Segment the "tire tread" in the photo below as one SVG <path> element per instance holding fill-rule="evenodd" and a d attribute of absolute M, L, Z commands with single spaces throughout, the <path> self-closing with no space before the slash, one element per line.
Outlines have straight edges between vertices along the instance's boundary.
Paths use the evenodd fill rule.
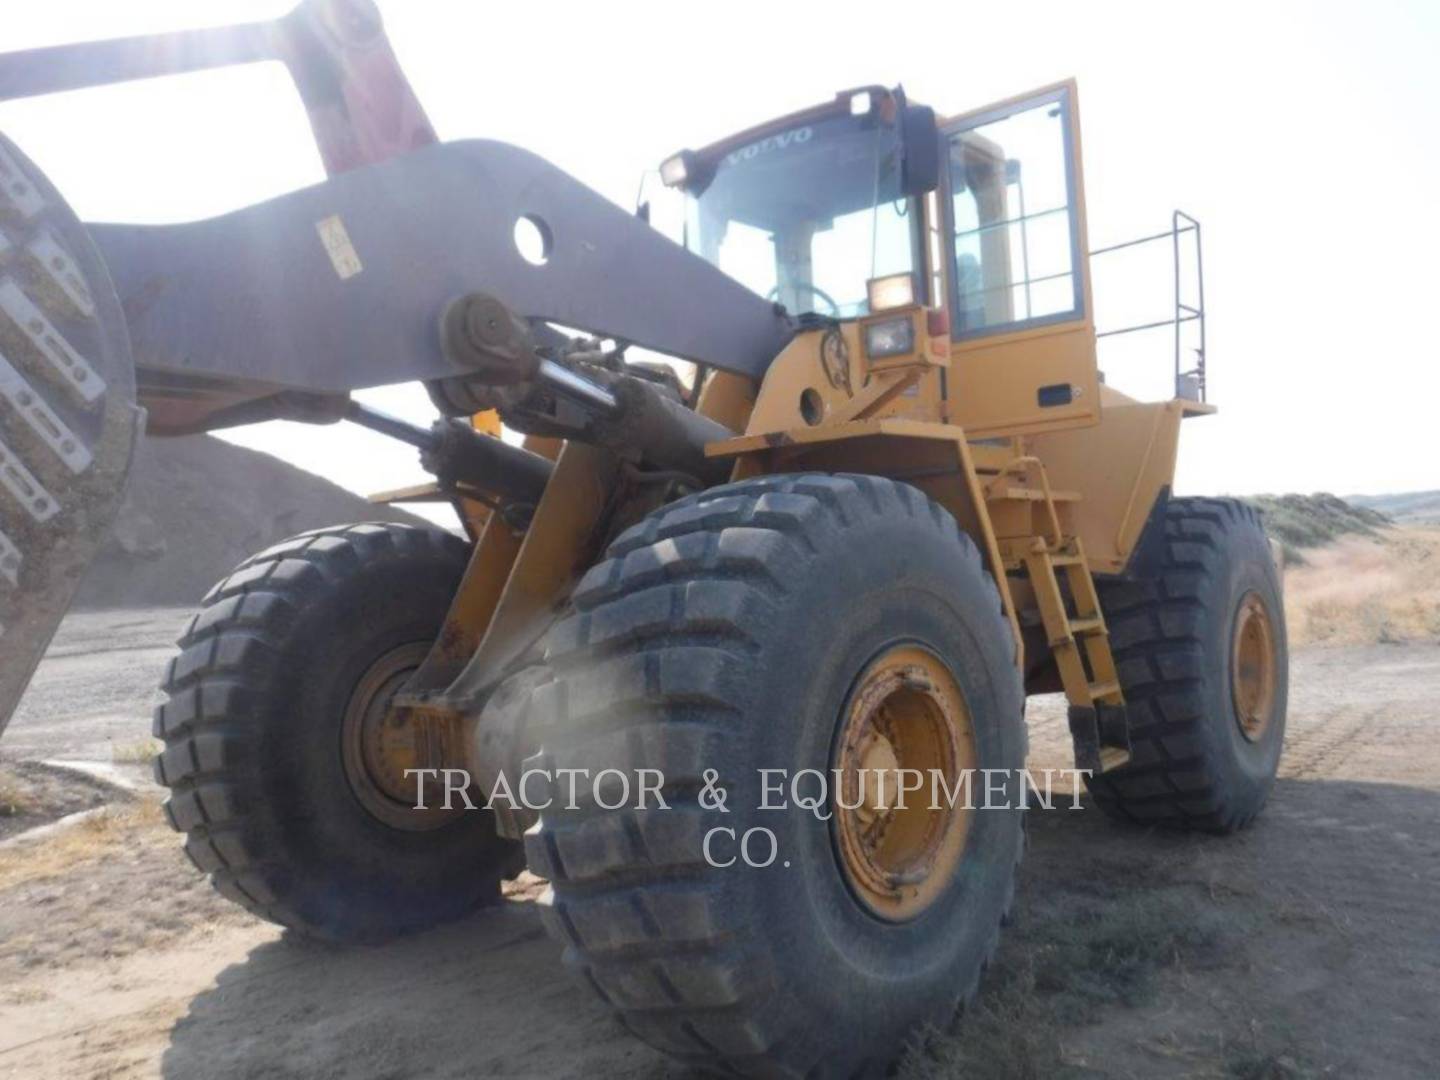
<path fill-rule="evenodd" d="M 1228 498 L 1190 497 L 1169 500 L 1163 511 L 1163 557 L 1156 577 L 1146 580 L 1096 580 L 1130 716 L 1132 763 L 1113 772 L 1089 778 L 1088 786 L 1098 805 L 1112 816 L 1142 825 L 1158 825 L 1227 834 L 1248 825 L 1260 807 L 1235 807 L 1207 756 L 1201 730 L 1209 722 L 1204 695 L 1205 599 L 1217 585 L 1225 550 L 1238 529 L 1264 530 L 1259 510 L 1248 504 Z"/>
<path fill-rule="evenodd" d="M 209 592 L 177 642 L 181 652 L 169 662 L 161 689 L 166 696 L 153 712 L 152 732 L 165 746 L 152 765 L 156 781 L 169 790 L 163 809 L 173 829 L 185 835 L 185 853 L 221 894 L 263 919 L 323 937 L 326 931 L 279 900 L 272 880 L 284 870 L 274 858 L 275 836 L 255 803 L 263 784 L 263 763 L 258 759 L 254 727 L 263 687 L 285 655 L 287 634 L 305 603 L 328 585 L 354 574 L 384 555 L 404 553 L 464 560 L 464 542 L 437 530 L 396 523 L 366 524 L 316 529 L 247 558 Z"/>
<path fill-rule="evenodd" d="M 784 600 L 788 572 L 821 549 L 820 532 L 842 530 L 873 516 L 906 514 L 917 528 L 942 532 L 982 574 L 979 552 L 950 515 L 910 486 L 873 476 L 802 474 L 760 477 L 679 499 L 622 533 L 576 588 L 573 613 L 550 633 L 546 658 L 556 682 L 535 692 L 551 695 L 535 709 L 576 762 L 594 762 L 597 740 L 618 735 L 631 739 L 627 760 L 651 766 L 681 726 L 719 738 L 736 737 L 755 644 L 750 628 Z M 831 1075 L 824 1063 L 792 1061 L 767 1003 L 773 981 L 764 965 L 742 966 L 736 936 L 699 852 L 710 812 L 683 797 L 664 815 L 629 809 L 605 812 L 587 802 L 565 815 L 544 814 L 526 836 L 531 869 L 551 882 L 541 903 L 546 928 L 566 946 L 566 962 L 637 1036 L 680 1060 L 728 1072 L 794 1076 Z M 643 709 L 618 732 L 578 702 L 610 702 L 637 685 L 643 686 Z M 701 780 L 704 737 L 687 738 L 692 753 L 665 758 L 665 776 L 693 794 Z M 594 673 L 624 659 L 640 661 L 643 685 Z M 991 581 L 997 632 L 1013 640 Z M 998 939 L 998 921 L 986 961 Z"/>

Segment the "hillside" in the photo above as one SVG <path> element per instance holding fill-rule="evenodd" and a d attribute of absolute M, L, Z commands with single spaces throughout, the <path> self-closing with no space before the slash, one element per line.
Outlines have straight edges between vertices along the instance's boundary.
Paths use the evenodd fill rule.
<path fill-rule="evenodd" d="M 1346 501 L 1355 506 L 1374 510 L 1384 513 L 1398 523 L 1409 524 L 1440 524 L 1440 490 L 1377 495 L 1354 495 L 1346 497 Z"/>
<path fill-rule="evenodd" d="M 1318 493 L 1311 495 L 1290 494 L 1253 496 L 1243 500 L 1263 511 L 1267 532 L 1282 545 L 1287 564 L 1305 562 L 1305 556 L 1300 552 L 1329 544 L 1343 536 L 1356 534 L 1371 536 L 1392 523 L 1387 515 L 1375 510 L 1356 506 L 1332 494 Z"/>
<path fill-rule="evenodd" d="M 1245 500 L 1263 510 L 1267 532 L 1282 545 L 1285 558 L 1285 604 L 1291 645 L 1366 645 L 1437 640 L 1440 635 L 1440 531 L 1405 513 L 1423 505 L 1426 498 L 1440 499 L 1440 492 L 1342 499 L 1327 493 L 1308 495 L 1257 496 Z"/>
<path fill-rule="evenodd" d="M 75 605 L 83 608 L 195 604 L 214 583 L 245 557 L 295 533 L 331 524 L 371 520 L 425 522 L 402 511 L 375 505 L 332 483 L 271 456 L 206 436 L 166 439 L 143 439 L 138 447 L 131 483 L 109 541 L 82 583 Z"/>

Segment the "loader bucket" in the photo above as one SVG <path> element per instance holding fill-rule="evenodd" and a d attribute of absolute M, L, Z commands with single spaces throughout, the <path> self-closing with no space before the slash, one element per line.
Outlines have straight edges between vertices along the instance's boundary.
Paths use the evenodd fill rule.
<path fill-rule="evenodd" d="M 144 413 L 136 404 L 135 375 L 124 315 L 104 263 L 83 225 L 37 167 L 10 141 L 0 134 L 0 733 L 4 729 L 35 667 L 58 626 L 86 570 L 105 541 L 120 505 Z"/>

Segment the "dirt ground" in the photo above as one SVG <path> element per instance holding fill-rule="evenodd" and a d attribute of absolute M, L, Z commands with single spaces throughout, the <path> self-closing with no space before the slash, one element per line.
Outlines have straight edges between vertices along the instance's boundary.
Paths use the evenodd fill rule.
<path fill-rule="evenodd" d="M 11 762 L 0 760 L 0 840 L 56 821 L 64 817 L 103 807 L 114 800 L 116 795 L 110 784 L 66 768 L 35 761 Z"/>
<path fill-rule="evenodd" d="M 1094 809 L 1033 811 L 1018 908 L 979 1004 L 954 1030 L 921 1037 L 899 1068 L 902 1077 L 1275 1078 L 1319 1076 L 1395 1078 L 1435 1076 L 1440 1052 L 1440 673 L 1440 646 L 1432 643 L 1303 649 L 1294 656 L 1287 751 L 1271 804 L 1255 828 L 1229 839 L 1192 837 L 1113 826 Z M 257 921 L 216 897 L 184 859 L 152 799 L 141 792 L 44 837 L 0 839 L 0 1077 L 342 1078 L 471 1077 L 672 1077 L 684 1075 L 610 1022 L 590 994 L 568 980 L 535 912 L 536 881 L 523 878 L 504 905 L 455 926 L 381 948 L 343 950 L 310 944 Z M 183 612 L 159 611 L 77 615 L 68 622 L 0 749 L 0 760 L 25 774 L 38 759 L 127 760 L 147 736 L 152 687 Z M 1049 699 L 1032 703 L 1033 767 L 1062 767 L 1067 753 L 1062 709 Z"/>

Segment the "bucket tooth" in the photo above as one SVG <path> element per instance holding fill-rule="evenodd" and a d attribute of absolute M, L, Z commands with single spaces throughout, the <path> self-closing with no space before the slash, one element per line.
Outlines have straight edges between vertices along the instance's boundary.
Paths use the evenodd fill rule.
<path fill-rule="evenodd" d="M 41 230 L 31 241 L 25 249 L 44 278 L 65 297 L 76 313 L 85 318 L 92 318 L 95 313 L 94 301 L 72 258 L 49 230 Z"/>
<path fill-rule="evenodd" d="M 25 509 L 36 522 L 42 523 L 52 518 L 58 509 L 58 503 L 26 467 L 16 453 L 0 439 L 0 483 Z"/>
<path fill-rule="evenodd" d="M 27 219 L 33 219 L 46 208 L 45 199 L 14 158 L 4 146 L 0 146 L 0 206 L 8 206 Z"/>
<path fill-rule="evenodd" d="M 92 455 L 83 443 L 58 416 L 45 400 L 30 385 L 13 365 L 0 352 L 0 397 L 5 398 L 36 435 L 77 475 L 85 471 L 91 463 Z"/>
<path fill-rule="evenodd" d="M 0 577 L 7 581 L 11 587 L 19 587 L 19 572 L 23 559 L 18 547 L 3 530 L 0 530 Z"/>
<path fill-rule="evenodd" d="M 89 363 L 66 339 L 45 314 L 21 289 L 12 278 L 0 279 L 0 308 L 28 339 L 33 347 L 55 368 L 62 384 L 87 404 L 95 402 L 104 392 L 105 384 Z"/>

